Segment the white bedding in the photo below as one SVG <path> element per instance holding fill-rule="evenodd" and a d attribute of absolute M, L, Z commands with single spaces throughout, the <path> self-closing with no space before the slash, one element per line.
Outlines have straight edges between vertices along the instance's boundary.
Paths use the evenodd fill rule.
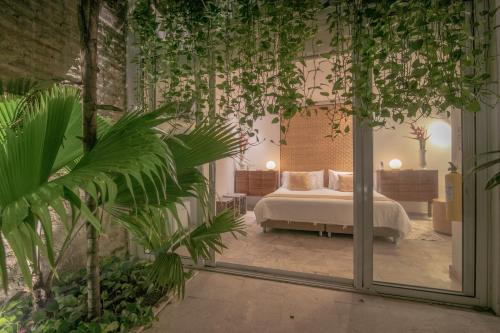
<path fill-rule="evenodd" d="M 352 192 L 342 192 L 325 188 L 307 191 L 294 191 L 281 187 L 269 196 L 261 199 L 256 205 L 254 210 L 256 217 L 257 223 L 261 223 L 267 220 L 279 220 L 301 222 L 319 223 L 344 226 L 353 226 L 353 207 Z M 374 208 L 373 213 L 374 227 L 387 227 L 398 231 L 402 239 L 411 229 L 409 219 L 403 208 L 398 202 L 391 200 L 379 193 L 374 191 Z M 274 195 L 285 195 L 282 197 L 272 195 Z"/>

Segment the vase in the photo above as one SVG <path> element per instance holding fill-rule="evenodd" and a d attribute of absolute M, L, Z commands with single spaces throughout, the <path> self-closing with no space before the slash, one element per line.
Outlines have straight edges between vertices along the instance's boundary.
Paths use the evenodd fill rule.
<path fill-rule="evenodd" d="M 421 169 L 426 169 L 427 166 L 426 161 L 426 150 L 424 149 L 420 149 L 419 152 L 419 165 Z"/>

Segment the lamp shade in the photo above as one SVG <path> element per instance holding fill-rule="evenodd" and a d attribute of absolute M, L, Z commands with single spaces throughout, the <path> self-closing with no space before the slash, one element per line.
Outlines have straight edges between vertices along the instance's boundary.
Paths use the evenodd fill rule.
<path fill-rule="evenodd" d="M 402 163 L 399 159 L 392 159 L 389 163 L 389 167 L 394 170 L 398 170 L 401 169 Z"/>
<path fill-rule="evenodd" d="M 276 167 L 276 163 L 274 161 L 270 160 L 271 161 L 267 161 L 266 164 L 266 168 L 269 170 L 274 170 Z"/>

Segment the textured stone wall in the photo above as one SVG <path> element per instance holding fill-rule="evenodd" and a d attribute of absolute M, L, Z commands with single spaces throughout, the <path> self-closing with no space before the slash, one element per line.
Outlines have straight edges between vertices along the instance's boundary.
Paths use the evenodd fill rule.
<path fill-rule="evenodd" d="M 62 81 L 79 86 L 81 83 L 79 53 L 79 37 L 77 7 L 78 0 L 0 0 L 0 79 L 20 77 L 30 77 L 58 82 Z M 127 0 L 108 0 L 103 2 L 100 16 L 99 39 L 99 64 L 100 72 L 98 76 L 99 103 L 124 108 L 125 102 L 125 60 L 126 40 L 125 27 L 127 6 Z"/>
<path fill-rule="evenodd" d="M 0 0 L 0 79 L 27 77 L 56 82 L 63 82 L 79 87 L 81 83 L 79 51 L 79 33 L 77 11 L 77 0 Z M 125 91 L 126 77 L 126 28 L 127 0 L 105 0 L 100 15 L 99 40 L 98 56 L 99 60 L 98 89 L 98 104 L 109 104 L 124 110 L 126 103 Z M 108 222 L 101 240 L 101 254 L 106 255 L 127 251 L 127 236 L 123 229 Z M 65 271 L 81 268 L 85 263 L 85 254 L 86 242 L 84 229 L 81 231 L 64 260 L 61 269 Z M 62 239 L 63 228 L 55 222 L 56 243 Z M 15 272 L 15 258 L 10 254 L 9 259 Z M 19 288 L 15 281 L 18 277 L 12 276 L 14 290 Z"/>

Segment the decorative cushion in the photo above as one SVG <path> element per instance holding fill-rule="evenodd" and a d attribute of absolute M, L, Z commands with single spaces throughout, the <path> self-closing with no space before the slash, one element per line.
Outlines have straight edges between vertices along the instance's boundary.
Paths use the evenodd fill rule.
<path fill-rule="evenodd" d="M 292 172 L 289 174 L 288 181 L 288 190 L 306 191 L 311 190 L 313 187 L 312 180 L 310 176 L 307 172 Z"/>
<path fill-rule="evenodd" d="M 350 175 L 339 175 L 339 188 L 338 190 L 342 192 L 353 192 L 353 176 L 352 174 Z"/>
<path fill-rule="evenodd" d="M 329 181 L 328 188 L 335 190 L 339 190 L 339 176 L 342 175 L 353 175 L 353 173 L 349 171 L 347 172 L 341 171 L 329 170 Z"/>
<path fill-rule="evenodd" d="M 319 170 L 321 171 L 306 172 L 302 172 L 284 171 L 281 174 L 282 182 L 281 186 L 284 188 L 289 188 L 289 178 L 290 174 L 296 173 L 303 174 L 307 174 L 311 179 L 311 189 L 317 189 L 324 188 L 324 170 Z"/>

